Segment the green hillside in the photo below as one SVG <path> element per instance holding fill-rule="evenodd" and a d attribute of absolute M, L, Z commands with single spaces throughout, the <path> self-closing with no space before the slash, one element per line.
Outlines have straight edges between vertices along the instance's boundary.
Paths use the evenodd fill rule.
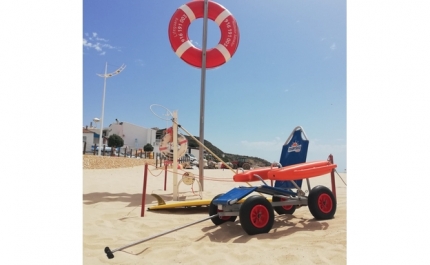
<path fill-rule="evenodd" d="M 270 166 L 271 163 L 269 161 L 256 157 L 249 156 L 236 154 L 225 153 L 210 142 L 206 140 L 204 140 L 204 145 L 212 152 L 217 156 L 224 160 L 226 162 L 230 162 L 237 161 L 240 157 L 244 157 L 246 161 L 252 165 L 254 167 L 256 166 L 261 167 L 266 166 Z M 188 146 L 194 149 L 199 149 L 199 143 L 189 136 L 185 135 L 188 141 Z M 206 157 L 209 161 L 211 158 L 210 152 L 206 152 Z M 193 136 L 197 139 L 200 140 L 198 136 Z M 214 160 L 218 160 L 215 158 L 211 159 Z M 223 159 L 223 155 L 224 153 L 224 157 Z"/>

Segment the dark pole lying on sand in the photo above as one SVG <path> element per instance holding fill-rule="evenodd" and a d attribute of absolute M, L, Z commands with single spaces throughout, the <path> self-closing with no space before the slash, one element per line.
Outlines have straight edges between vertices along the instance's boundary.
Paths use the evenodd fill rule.
<path fill-rule="evenodd" d="M 218 213 L 214 215 L 210 216 L 203 219 L 174 229 L 146 238 L 141 240 L 122 247 L 115 249 L 111 251 L 109 247 L 105 247 L 104 251 L 109 259 L 115 258 L 114 257 L 113 253 L 130 247 L 144 242 L 173 232 L 190 226 L 213 218 L 218 217 Z"/>

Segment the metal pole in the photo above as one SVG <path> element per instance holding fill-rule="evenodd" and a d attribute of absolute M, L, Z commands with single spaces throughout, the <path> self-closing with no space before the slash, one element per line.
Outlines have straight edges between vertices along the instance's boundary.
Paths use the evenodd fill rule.
<path fill-rule="evenodd" d="M 164 168 L 165 172 L 164 185 L 164 191 L 166 191 L 166 187 L 167 177 L 167 171 L 168 167 L 166 163 L 165 164 Z"/>
<path fill-rule="evenodd" d="M 201 80 L 201 86 L 200 109 L 200 140 L 204 145 L 204 120 L 205 98 L 205 90 L 206 68 L 206 57 L 207 35 L 207 31 L 208 9 L 208 0 L 204 0 L 204 13 L 203 24 L 202 57 Z M 204 168 L 203 155 L 203 148 L 201 145 L 199 148 L 199 181 L 201 185 L 203 192 L 204 188 L 204 171 L 203 166 Z"/>
<path fill-rule="evenodd" d="M 141 217 L 145 217 L 144 216 L 145 205 L 146 195 L 147 179 L 148 165 L 149 164 L 145 163 L 144 170 L 143 188 L 141 204 Z"/>
<path fill-rule="evenodd" d="M 113 253 L 130 247 L 144 242 L 161 236 L 171 233 L 190 226 L 200 223 L 209 219 L 215 218 L 219 216 L 219 214 L 216 214 L 205 218 L 188 224 L 162 233 L 146 238 L 141 240 L 122 247 L 112 250 L 111 251 L 109 247 L 106 247 L 104 250 L 108 257 L 110 259 L 114 258 L 114 257 Z"/>
<path fill-rule="evenodd" d="M 125 67 L 124 63 L 119 69 L 118 68 L 115 72 L 108 74 L 107 73 L 107 63 L 106 61 L 105 72 L 103 75 L 99 74 L 97 74 L 98 76 L 103 77 L 104 77 L 104 87 L 103 94 L 102 109 L 101 124 L 99 140 L 99 149 L 98 153 L 99 157 L 101 155 L 101 151 L 100 149 L 102 145 L 102 137 L 104 118 L 104 111 L 105 99 L 106 83 L 106 79 L 109 77 L 111 77 L 120 73 Z"/>
<path fill-rule="evenodd" d="M 99 139 L 99 145 L 98 156 L 102 155 L 101 154 L 102 139 L 102 135 L 104 119 L 104 114 L 105 96 L 106 87 L 107 71 L 107 61 L 105 66 L 104 83 L 103 95 L 102 106 L 102 110 L 101 123 Z"/>
<path fill-rule="evenodd" d="M 172 162 L 173 170 L 173 200 L 177 201 L 178 199 L 178 186 L 177 175 L 178 159 L 177 155 L 178 149 L 177 151 L 178 146 L 177 141 L 177 113 L 175 110 L 173 113 L 173 122 L 172 126 L 173 132 L 172 138 L 173 144 L 173 164 Z"/>
<path fill-rule="evenodd" d="M 335 178 L 334 173 L 334 169 L 332 169 L 331 174 L 331 178 L 332 192 L 335 198 L 336 199 L 337 199 L 336 192 Z M 333 165 L 334 163 L 333 156 L 331 153 L 329 156 L 329 160 Z"/>

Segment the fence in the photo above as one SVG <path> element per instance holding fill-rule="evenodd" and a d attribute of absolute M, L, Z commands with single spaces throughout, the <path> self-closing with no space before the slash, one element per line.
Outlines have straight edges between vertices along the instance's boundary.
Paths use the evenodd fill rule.
<path fill-rule="evenodd" d="M 168 165 L 172 164 L 172 160 L 167 157 L 162 155 L 163 154 L 157 153 L 155 157 L 155 166 L 157 167 L 161 167 L 164 165 Z M 190 163 L 191 164 L 190 158 L 185 156 L 179 159 L 178 160 L 178 164 L 186 163 Z"/>
<path fill-rule="evenodd" d="M 101 156 L 114 156 L 118 157 L 137 158 L 151 159 L 155 159 L 155 167 L 160 167 L 164 164 L 170 164 L 172 159 L 165 156 L 160 153 L 150 152 L 143 151 L 142 149 L 127 149 L 127 147 L 123 148 L 114 148 L 116 149 L 110 148 L 106 149 L 106 145 L 103 145 L 101 152 Z M 86 151 L 86 142 L 83 142 L 83 154 L 90 154 L 97 155 L 98 153 L 97 146 L 96 144 L 94 148 L 92 145 L 91 151 Z M 189 157 L 183 157 L 177 160 L 179 164 L 186 163 L 186 162 L 191 163 Z"/>
<path fill-rule="evenodd" d="M 155 154 L 153 153 L 155 152 L 148 152 L 144 151 L 141 149 L 128 149 L 127 147 L 123 148 L 117 147 L 119 148 L 113 148 L 107 147 L 105 144 L 101 149 L 101 155 L 104 156 L 114 156 L 121 157 L 138 158 L 153 159 Z M 83 154 L 91 154 L 96 155 L 98 154 L 97 145 L 91 147 L 92 151 L 86 151 L 86 142 L 83 142 Z"/>

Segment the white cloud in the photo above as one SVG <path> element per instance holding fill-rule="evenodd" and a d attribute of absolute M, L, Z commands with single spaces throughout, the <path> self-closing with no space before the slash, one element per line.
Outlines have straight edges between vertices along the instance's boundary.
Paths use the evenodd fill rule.
<path fill-rule="evenodd" d="M 91 35 L 87 33 L 84 34 L 86 37 L 83 38 L 83 46 L 88 49 L 93 49 L 98 52 L 99 52 L 100 55 L 105 55 L 106 53 L 105 49 L 109 49 L 118 50 L 119 52 L 119 48 L 113 46 L 107 43 L 109 41 L 106 39 L 98 37 L 98 34 L 94 31 Z"/>
<path fill-rule="evenodd" d="M 200 46 L 199 42 L 192 40 L 189 41 L 196 47 L 201 48 L 201 44 Z"/>
<path fill-rule="evenodd" d="M 333 43 L 332 44 L 330 47 L 331 50 L 335 50 L 336 49 L 336 45 L 337 44 Z"/>
<path fill-rule="evenodd" d="M 336 139 L 337 143 L 335 144 L 331 144 L 323 142 L 317 139 L 311 139 L 312 144 L 309 145 L 309 150 L 318 153 L 325 153 L 329 154 L 332 151 L 341 152 L 346 152 L 346 146 L 345 139 Z M 245 140 L 240 142 L 242 146 L 248 150 L 273 150 L 280 151 L 282 147 L 285 143 L 285 140 L 281 140 L 280 137 L 276 137 L 270 141 L 257 141 L 253 142 Z"/>
<path fill-rule="evenodd" d="M 341 138 L 335 139 L 335 142 L 329 142 L 315 138 L 309 139 L 310 143 L 308 148 L 307 161 L 326 160 L 330 154 L 332 154 L 335 162 L 338 166 L 338 169 L 343 171 L 346 167 L 346 140 Z M 237 153 L 246 154 L 249 156 L 253 156 L 262 158 L 270 162 L 275 162 L 279 161 L 282 148 L 285 143 L 285 138 L 276 137 L 272 140 L 264 141 L 252 141 L 244 140 L 240 142 L 240 145 L 237 150 Z"/>
<path fill-rule="evenodd" d="M 140 65 L 143 66 L 144 66 L 144 64 L 143 60 L 139 59 L 135 59 L 135 62 Z"/>
<path fill-rule="evenodd" d="M 327 154 L 327 156 L 331 152 L 345 153 L 346 151 L 346 144 L 311 144 L 313 145 L 309 145 L 309 151 L 311 151 L 317 153 Z"/>
<path fill-rule="evenodd" d="M 258 141 L 252 142 L 245 140 L 240 142 L 240 146 L 237 151 L 238 153 L 245 154 L 249 156 L 253 156 L 258 157 L 265 159 L 270 162 L 275 162 L 279 160 L 279 157 L 284 141 L 281 141 L 279 137 L 277 137 L 273 140 L 269 141 Z"/>
<path fill-rule="evenodd" d="M 247 149 L 250 150 L 263 150 L 261 149 L 270 150 L 278 150 L 280 146 L 281 146 L 285 143 L 283 141 L 282 143 L 279 137 L 276 137 L 274 140 L 270 141 L 259 141 L 251 142 L 246 140 L 242 141 L 241 140 L 241 145 Z"/>

